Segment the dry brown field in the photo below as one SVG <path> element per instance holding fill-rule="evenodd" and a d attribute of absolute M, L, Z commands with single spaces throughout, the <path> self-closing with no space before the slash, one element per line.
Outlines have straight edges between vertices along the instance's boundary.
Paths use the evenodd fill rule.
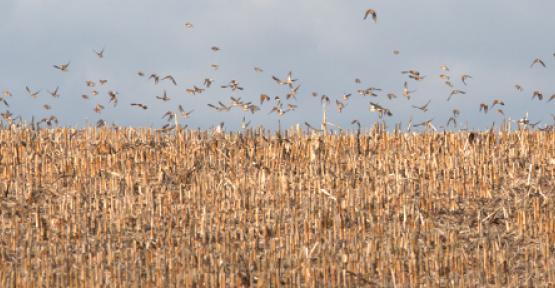
<path fill-rule="evenodd" d="M 165 131 L 125 128 L 45 129 L 0 129 L 0 287 L 300 287 L 485 287 L 554 286 L 555 279 L 555 131 L 516 131 L 395 133 L 375 129 L 360 133 L 312 134 L 293 129 L 279 134 L 254 129 L 239 133 L 216 133 L 192 130 Z"/>

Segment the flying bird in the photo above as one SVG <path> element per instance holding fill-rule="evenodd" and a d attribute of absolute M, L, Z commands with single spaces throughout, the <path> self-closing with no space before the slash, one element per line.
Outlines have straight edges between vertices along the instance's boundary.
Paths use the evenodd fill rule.
<path fill-rule="evenodd" d="M 258 67 L 254 67 L 254 71 L 258 73 L 262 73 L 263 71 L 263 69 Z"/>
<path fill-rule="evenodd" d="M 160 80 L 170 80 L 176 87 L 177 85 L 176 81 L 172 75 L 168 75 L 164 77 Z"/>
<path fill-rule="evenodd" d="M 132 103 L 129 105 L 138 107 L 144 110 L 147 110 L 148 108 L 148 106 L 140 103 Z"/>
<path fill-rule="evenodd" d="M 370 15 L 372 16 L 372 20 L 376 23 L 377 23 L 377 13 L 373 8 L 372 10 L 371 8 L 366 10 L 364 15 L 363 20 L 366 20 Z"/>
<path fill-rule="evenodd" d="M 153 73 L 149 76 L 148 80 L 149 79 L 153 79 L 154 81 L 154 83 L 155 85 L 159 83 L 160 79 L 160 78 L 157 74 Z"/>
<path fill-rule="evenodd" d="M 97 56 L 99 58 L 103 58 L 104 56 L 104 47 L 103 49 L 99 51 L 93 50 L 93 51 Z"/>
<path fill-rule="evenodd" d="M 179 111 L 182 117 L 182 118 L 187 119 L 189 118 L 191 114 L 194 110 L 189 110 L 191 111 L 186 112 L 182 106 L 183 105 L 179 105 L 178 108 Z"/>
<path fill-rule="evenodd" d="M 465 74 L 461 76 L 461 80 L 465 86 L 467 85 L 466 81 L 467 79 L 471 79 L 472 77 L 472 76 Z"/>
<path fill-rule="evenodd" d="M 265 102 L 270 100 L 270 97 L 266 94 L 261 94 L 260 97 L 260 105 L 261 105 Z"/>
<path fill-rule="evenodd" d="M 165 102 L 171 100 L 167 95 L 166 90 L 163 90 L 163 95 L 161 96 L 156 96 L 156 98 Z"/>
<path fill-rule="evenodd" d="M 532 101 L 536 96 L 540 101 L 543 100 L 543 93 L 541 91 L 537 90 L 536 89 L 533 93 L 532 97 Z"/>
<path fill-rule="evenodd" d="M 487 114 L 489 109 L 488 105 L 484 103 L 480 103 L 480 107 L 479 111 L 482 112 L 482 111 Z"/>
<path fill-rule="evenodd" d="M 384 115 L 391 116 L 393 115 L 389 109 L 382 106 L 376 103 L 370 102 L 370 105 L 369 110 L 372 112 L 376 112 L 378 113 L 380 118 L 382 118 Z"/>
<path fill-rule="evenodd" d="M 447 101 L 449 101 L 452 97 L 452 96 L 460 94 L 464 94 L 463 95 L 467 93 L 465 91 L 456 89 L 457 90 L 452 90 L 449 97 L 448 97 Z"/>
<path fill-rule="evenodd" d="M 33 92 L 31 90 L 27 85 L 25 88 L 25 89 L 29 95 L 33 97 L 34 98 L 36 98 L 39 94 L 41 90 L 40 90 Z"/>
<path fill-rule="evenodd" d="M 420 110 L 424 112 L 427 112 L 428 110 L 428 106 L 431 102 L 431 101 L 430 99 L 427 103 L 422 106 L 418 106 L 412 105 L 412 107 Z"/>
<path fill-rule="evenodd" d="M 545 68 L 546 68 L 546 64 L 539 58 L 535 58 L 530 66 L 531 69 L 535 64 L 539 64 Z"/>
<path fill-rule="evenodd" d="M 61 71 L 66 72 L 67 72 L 70 64 L 70 62 L 66 63 L 68 64 L 53 65 L 53 67 Z"/>
<path fill-rule="evenodd" d="M 56 98 L 60 96 L 59 91 L 59 87 L 55 87 L 57 88 L 53 91 L 48 91 L 47 89 L 47 91 L 51 96 Z"/>

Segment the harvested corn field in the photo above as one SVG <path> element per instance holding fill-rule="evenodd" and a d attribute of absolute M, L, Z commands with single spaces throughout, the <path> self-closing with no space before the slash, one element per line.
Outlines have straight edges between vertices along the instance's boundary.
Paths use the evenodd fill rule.
<path fill-rule="evenodd" d="M 11 129 L 0 130 L 0 287 L 104 286 L 115 287 L 277 287 L 284 286 L 329 287 L 490 286 L 555 286 L 555 133 L 551 131 L 408 133 L 385 132 L 378 129 L 361 133 L 311 134 L 297 130 L 274 134 L 260 130 L 248 130 L 242 133 L 221 133 L 179 129 L 170 133 L 151 129 L 113 128 L 59 129 Z"/>

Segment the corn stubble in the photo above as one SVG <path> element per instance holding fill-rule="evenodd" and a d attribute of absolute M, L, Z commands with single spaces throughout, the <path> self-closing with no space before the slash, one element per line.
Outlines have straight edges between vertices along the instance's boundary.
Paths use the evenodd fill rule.
<path fill-rule="evenodd" d="M 555 284 L 555 133 L 534 131 L 493 132 L 397 133 L 374 129 L 365 133 L 311 134 L 295 130 L 274 134 L 260 130 L 249 130 L 240 134 L 185 130 L 169 133 L 148 129 L 119 128 L 51 129 L 0 129 L 0 287 L 107 286 L 117 287 L 188 286 L 217 287 L 255 286 L 262 287 L 297 286 L 373 287 L 442 286 L 538 286 Z"/>

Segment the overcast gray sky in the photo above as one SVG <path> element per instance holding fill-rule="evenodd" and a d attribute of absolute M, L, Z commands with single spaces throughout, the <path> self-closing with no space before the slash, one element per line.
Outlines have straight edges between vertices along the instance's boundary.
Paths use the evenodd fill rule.
<path fill-rule="evenodd" d="M 161 116 L 181 104 L 188 110 L 195 109 L 191 118 L 180 121 L 193 127 L 207 128 L 224 120 L 227 128 L 237 128 L 243 115 L 254 124 L 276 127 L 278 118 L 286 126 L 307 121 L 318 127 L 321 116 L 320 98 L 310 96 L 313 91 L 330 96 L 332 100 L 328 114 L 331 122 L 348 127 L 352 119 L 359 119 L 366 127 L 378 120 L 377 114 L 368 112 L 368 103 L 372 101 L 390 108 L 394 115 L 386 121 L 391 125 L 401 121 L 404 126 L 412 115 L 415 123 L 432 118 L 437 127 L 444 125 L 455 107 L 461 110 L 460 121 L 474 128 L 485 128 L 503 118 L 492 110 L 488 115 L 478 112 L 480 102 L 490 104 L 494 98 L 504 99 L 506 116 L 516 120 L 528 112 L 532 121 L 543 120 L 544 125 L 552 123 L 550 113 L 555 113 L 555 101 L 546 101 L 555 91 L 555 16 L 555 2 L 542 0 L 515 1 L 497 0 L 346 1 L 298 0 L 177 1 L 45 0 L 0 0 L 0 89 L 12 91 L 9 110 L 27 120 L 56 114 L 64 125 L 81 125 L 101 119 L 123 125 L 159 127 L 165 123 Z M 229 113 L 219 113 L 207 107 L 207 103 L 228 102 L 230 95 L 258 103 L 260 93 L 285 98 L 288 88 L 276 84 L 270 76 L 285 77 L 290 70 L 301 86 L 295 103 L 300 108 L 281 117 L 269 113 L 272 104 L 267 103 L 254 116 L 235 108 Z M 399 71 L 415 68 L 427 77 L 421 81 L 408 80 L 409 88 L 415 91 L 410 101 L 401 96 L 404 81 L 409 79 Z M 451 90 L 440 78 L 440 65 L 448 65 L 454 86 L 468 93 L 446 101 Z M 139 69 L 147 73 L 172 74 L 178 82 L 177 88 L 165 81 L 156 86 L 145 77 L 136 76 Z M 184 89 L 201 85 L 205 77 L 215 78 L 215 84 L 202 95 L 187 95 Z M 99 96 L 92 96 L 84 81 L 107 79 L 109 84 L 98 88 Z M 345 93 L 354 93 L 342 114 L 338 114 L 333 103 Z M 372 86 L 384 89 L 377 97 L 360 96 L 355 91 Z M 219 87 L 234 79 L 246 89 L 238 93 Z M 378 14 L 378 24 L 362 19 L 367 8 L 374 8 Z M 108 90 L 118 91 L 120 100 L 117 108 L 109 105 Z M 51 65 L 70 62 L 71 66 L 66 74 L 55 69 Z M 25 85 L 42 92 L 34 101 L 25 91 Z M 424 113 L 411 107 L 431 100 L 429 111 Z M 543 91 L 544 101 L 530 100 L 534 90 Z M 54 99 L 45 91 L 54 89 L 60 87 L 61 98 Z M 144 103 L 150 107 L 145 111 L 128 106 L 132 102 Z M 165 102 L 155 99 L 165 89 L 172 100 Z M 530 65 L 536 57 L 543 59 L 547 68 L 538 65 L 531 69 Z M 99 60 L 92 50 L 105 48 L 105 57 Z M 459 78 L 464 74 L 473 75 L 465 87 Z M 97 103 L 107 108 L 99 115 L 92 110 Z M 389 91 L 398 94 L 398 99 L 387 100 Z M 254 73 L 253 66 L 263 67 L 264 73 Z M 516 92 L 515 83 L 524 86 L 524 92 Z M 194 29 L 185 29 L 186 21 L 194 24 Z M 212 52 L 211 46 L 221 47 L 219 52 Z M 81 99 L 83 93 L 89 94 L 90 100 Z M 48 111 L 42 108 L 45 103 L 53 107 Z M 361 78 L 362 84 L 355 84 L 354 78 Z M 216 72 L 211 64 L 221 65 Z M 396 49 L 401 52 L 398 56 L 391 52 Z"/>

